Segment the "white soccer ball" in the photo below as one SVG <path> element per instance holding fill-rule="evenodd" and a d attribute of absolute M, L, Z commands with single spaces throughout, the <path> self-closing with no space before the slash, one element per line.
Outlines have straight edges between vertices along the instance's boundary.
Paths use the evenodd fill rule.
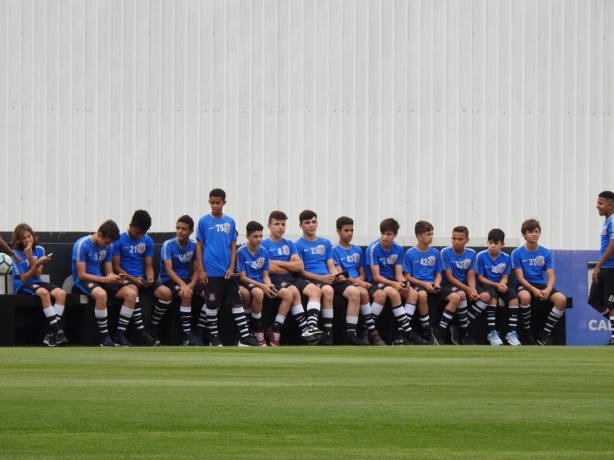
<path fill-rule="evenodd" d="M 12 266 L 12 259 L 9 255 L 2 253 L 0 253 L 0 275 L 5 275 L 11 272 Z"/>

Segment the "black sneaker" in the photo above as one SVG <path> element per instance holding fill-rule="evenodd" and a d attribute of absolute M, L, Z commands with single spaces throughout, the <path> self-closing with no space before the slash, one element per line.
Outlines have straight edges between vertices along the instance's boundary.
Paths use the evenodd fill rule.
<path fill-rule="evenodd" d="M 610 346 L 614 345 L 614 337 L 612 338 L 611 338 L 609 342 L 605 345 Z"/>
<path fill-rule="evenodd" d="M 544 346 L 549 346 L 554 345 L 554 344 L 551 337 L 549 333 L 548 333 L 544 331 L 538 335 L 537 340 L 537 344 Z"/>
<path fill-rule="evenodd" d="M 266 346 L 261 343 L 257 338 L 250 334 L 248 336 L 240 338 L 238 342 L 238 346 L 241 347 L 259 347 Z"/>
<path fill-rule="evenodd" d="M 102 347 L 114 347 L 118 346 L 111 338 L 108 334 L 105 334 L 101 336 L 100 345 Z"/>
<path fill-rule="evenodd" d="M 453 345 L 461 345 L 460 329 L 458 325 L 454 324 L 450 324 L 450 338 Z"/>
<path fill-rule="evenodd" d="M 333 340 L 332 333 L 330 332 L 325 332 L 320 341 L 320 345 L 326 346 L 330 346 L 333 345 Z"/>
<path fill-rule="evenodd" d="M 44 344 L 49 347 L 55 347 L 57 344 L 56 340 L 55 333 L 51 332 L 52 333 L 47 334 L 43 340 L 43 344 Z"/>
<path fill-rule="evenodd" d="M 464 335 L 462 339 L 462 344 L 465 345 L 476 345 L 476 343 L 469 333 L 468 335 L 468 333 Z"/>
<path fill-rule="evenodd" d="M 139 334 L 139 338 L 142 345 L 147 346 L 156 346 L 160 344 L 160 341 L 154 338 L 149 334 L 148 333 L 143 331 L 143 332 Z"/>
<path fill-rule="evenodd" d="M 210 340 L 209 345 L 213 347 L 221 347 L 224 345 L 223 344 L 218 334 L 214 334 L 216 335 L 210 335 Z"/>
<path fill-rule="evenodd" d="M 194 335 L 191 331 L 189 331 L 183 333 L 183 340 L 182 342 L 184 346 L 198 346 L 202 345 Z"/>
<path fill-rule="evenodd" d="M 393 346 L 399 346 L 410 345 L 412 344 L 408 339 L 405 333 L 399 332 L 398 331 L 392 343 Z"/>
<path fill-rule="evenodd" d="M 155 340 L 159 342 L 159 325 L 155 324 L 150 322 L 149 331 L 149 335 Z"/>
<path fill-rule="evenodd" d="M 445 330 L 438 326 L 434 328 L 433 328 L 432 332 L 434 340 L 434 344 L 437 345 L 445 345 Z"/>
<path fill-rule="evenodd" d="M 309 343 L 316 343 L 322 338 L 323 334 L 323 333 L 320 329 L 315 326 L 311 325 L 309 325 L 301 334 L 304 339 Z"/>
<path fill-rule="evenodd" d="M 380 346 L 386 346 L 385 342 L 381 337 L 378 331 L 376 330 L 375 330 L 369 333 L 369 342 L 371 345 Z"/>
<path fill-rule="evenodd" d="M 56 344 L 59 346 L 63 345 L 68 344 L 68 341 L 63 330 L 61 329 L 57 331 L 55 335 Z"/>
<path fill-rule="evenodd" d="M 429 342 L 422 337 L 412 329 L 412 330 L 407 333 L 408 338 L 409 339 L 407 340 L 415 345 L 425 345 Z"/>
<path fill-rule="evenodd" d="M 125 347 L 131 347 L 132 345 L 126 338 L 123 332 L 122 333 L 121 331 L 116 333 L 113 339 L 113 340 L 118 346 Z"/>
<path fill-rule="evenodd" d="M 521 341 L 522 345 L 536 345 L 536 343 L 534 335 L 532 330 L 523 329 L 521 333 Z"/>
<path fill-rule="evenodd" d="M 435 345 L 435 339 L 433 335 L 433 331 L 431 327 L 428 327 L 425 332 L 424 337 L 427 343 L 427 345 Z"/>
<path fill-rule="evenodd" d="M 346 336 L 345 341 L 346 345 L 365 346 L 365 344 L 363 340 L 356 335 L 356 333 L 347 333 Z"/>

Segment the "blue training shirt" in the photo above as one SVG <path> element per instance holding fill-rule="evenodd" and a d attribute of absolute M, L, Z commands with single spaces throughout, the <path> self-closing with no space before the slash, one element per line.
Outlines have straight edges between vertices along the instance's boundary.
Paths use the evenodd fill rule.
<path fill-rule="evenodd" d="M 81 238 L 74 244 L 72 254 L 71 270 L 72 270 L 73 281 L 76 283 L 80 281 L 77 275 L 76 262 L 82 262 L 86 264 L 86 273 L 96 276 L 103 276 L 100 269 L 102 263 L 112 262 L 112 247 L 101 247 L 94 244 L 91 234 Z"/>
<path fill-rule="evenodd" d="M 614 241 L 614 232 L 613 225 L 614 214 L 605 220 L 602 230 L 601 235 L 601 240 L 600 257 L 602 257 L 608 246 L 613 239 Z M 602 265 L 602 268 L 614 268 L 614 254 Z"/>
<path fill-rule="evenodd" d="M 163 283 L 170 280 L 164 264 L 164 260 L 171 260 L 173 270 L 178 277 L 185 280 L 191 278 L 192 274 L 194 259 L 195 261 L 197 247 L 195 241 L 189 240 L 184 248 L 180 245 L 176 237 L 164 242 L 161 249 L 160 268 L 160 279 Z"/>
<path fill-rule="evenodd" d="M 127 232 L 122 232 L 118 241 L 113 243 L 113 256 L 120 256 L 120 266 L 125 272 L 134 277 L 144 277 L 144 261 L 146 257 L 153 257 L 154 253 L 154 244 L 152 239 L 147 234 L 139 239 L 134 239 L 129 236 Z"/>
<path fill-rule="evenodd" d="M 470 270 L 476 271 L 476 251 L 470 248 L 465 248 L 462 255 L 457 255 L 452 247 L 446 247 L 441 252 L 444 268 L 452 270 L 453 276 L 462 283 L 467 284 L 467 275 Z"/>
<path fill-rule="evenodd" d="M 282 238 L 279 243 L 278 243 L 268 238 L 261 243 L 261 247 L 268 252 L 269 258 L 271 260 L 277 260 L 283 262 L 288 262 L 293 255 L 298 254 L 295 244 L 291 241 Z M 287 273 L 270 274 L 270 278 L 272 279 L 283 276 L 295 276 L 290 272 L 285 272 Z"/>
<path fill-rule="evenodd" d="M 407 273 L 413 277 L 421 281 L 433 283 L 437 274 L 443 272 L 444 268 L 441 255 L 436 248 L 430 247 L 425 252 L 421 251 L 415 246 L 406 251 L 403 261 L 403 272 Z"/>
<path fill-rule="evenodd" d="M 332 246 L 333 253 L 333 257 L 335 265 L 341 267 L 342 271 L 347 271 L 350 278 L 359 278 L 360 274 L 359 270 L 363 265 L 363 254 L 361 248 L 351 243 L 349 249 L 347 249 L 338 244 Z"/>
<path fill-rule="evenodd" d="M 511 257 L 507 254 L 501 251 L 498 255 L 496 259 L 493 259 L 487 250 L 483 250 L 478 253 L 477 258 L 477 274 L 485 277 L 489 281 L 496 283 L 499 283 L 504 275 L 509 275 L 511 271 Z"/>
<path fill-rule="evenodd" d="M 295 245 L 299 256 L 303 261 L 305 271 L 320 275 L 325 275 L 329 274 L 327 263 L 328 260 L 334 260 L 332 249 L 332 245 L 330 241 L 324 238 L 318 237 L 313 241 L 309 241 L 302 237 L 295 241 Z"/>
<path fill-rule="evenodd" d="M 241 246 L 237 252 L 238 272 L 245 272 L 246 276 L 258 282 L 263 283 L 263 270 L 269 271 L 269 258 L 268 251 L 260 246 L 257 250 L 255 254 L 251 253 L 247 245 Z"/>
<path fill-rule="evenodd" d="M 20 264 L 13 256 L 13 266 L 12 271 L 13 275 L 13 288 L 14 292 L 18 292 L 24 284 L 19 275 L 23 275 L 29 271 L 31 267 L 24 252 L 15 248 L 13 252 L 21 258 L 22 262 Z M 38 245 L 33 248 L 32 257 L 36 261 L 45 255 L 45 249 L 41 246 Z M 39 283 L 43 281 L 42 278 L 32 277 L 25 281 L 32 283 Z"/>
<path fill-rule="evenodd" d="M 379 239 L 370 244 L 367 248 L 366 253 L 366 260 L 365 264 L 368 266 L 379 266 L 380 275 L 385 278 L 391 280 L 395 280 L 395 265 L 403 265 L 403 258 L 404 254 L 403 247 L 393 242 L 389 250 L 384 249 Z M 370 268 L 368 271 L 368 281 L 372 281 L 373 279 Z"/>
<path fill-rule="evenodd" d="M 512 253 L 512 269 L 522 269 L 525 279 L 531 283 L 544 283 L 547 281 L 544 277 L 545 272 L 549 269 L 553 269 L 553 263 L 551 253 L 547 248 L 540 246 L 534 251 L 529 251 L 524 245 L 515 249 Z"/>
<path fill-rule="evenodd" d="M 236 225 L 234 219 L 224 214 L 220 219 L 208 214 L 200 218 L 198 223 L 196 236 L 197 240 L 203 243 L 203 262 L 204 268 L 209 277 L 224 277 L 231 263 L 231 257 L 230 244 L 236 241 Z"/>

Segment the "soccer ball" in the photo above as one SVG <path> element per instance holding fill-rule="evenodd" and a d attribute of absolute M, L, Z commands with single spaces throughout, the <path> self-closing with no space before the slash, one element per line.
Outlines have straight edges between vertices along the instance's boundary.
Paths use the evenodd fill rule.
<path fill-rule="evenodd" d="M 9 255 L 2 253 L 0 253 L 0 275 L 5 275 L 11 272 L 12 266 L 12 259 Z"/>

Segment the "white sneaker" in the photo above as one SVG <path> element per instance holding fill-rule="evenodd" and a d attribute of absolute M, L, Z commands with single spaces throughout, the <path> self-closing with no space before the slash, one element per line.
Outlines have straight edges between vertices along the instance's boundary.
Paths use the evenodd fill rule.
<path fill-rule="evenodd" d="M 503 343 L 499 336 L 498 332 L 496 330 L 490 331 L 487 336 L 487 340 L 489 341 L 492 346 L 499 346 L 503 345 Z"/>
<path fill-rule="evenodd" d="M 510 332 L 506 334 L 505 338 L 508 344 L 512 346 L 520 346 L 521 344 L 516 331 L 510 331 Z"/>

